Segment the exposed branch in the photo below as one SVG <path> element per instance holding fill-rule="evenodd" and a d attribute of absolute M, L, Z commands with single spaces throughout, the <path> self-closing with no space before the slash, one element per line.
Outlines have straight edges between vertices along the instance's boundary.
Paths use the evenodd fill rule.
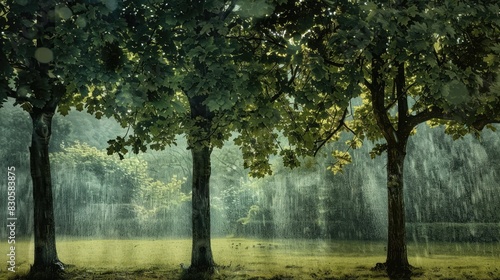
<path fill-rule="evenodd" d="M 319 151 L 335 134 L 339 132 L 341 128 L 345 126 L 345 119 L 347 115 L 348 111 L 348 109 L 347 107 L 344 111 L 342 116 L 337 127 L 332 131 L 330 133 L 326 138 L 322 140 L 315 150 L 313 155 L 316 156 Z"/>
<path fill-rule="evenodd" d="M 280 43 L 272 36 L 268 33 L 270 32 L 266 32 L 264 35 L 269 39 L 269 42 L 273 43 L 275 45 L 279 46 L 283 48 L 286 48 L 287 46 Z"/>
<path fill-rule="evenodd" d="M 352 129 L 344 122 L 344 127 L 349 131 L 355 136 L 359 138 L 357 135 L 357 133 Z"/>
<path fill-rule="evenodd" d="M 407 86 L 406 91 L 408 91 L 418 83 L 416 81 Z"/>
<path fill-rule="evenodd" d="M 270 100 L 270 102 L 274 102 L 285 92 L 283 91 L 279 91 L 279 92 L 272 96 Z"/>
<path fill-rule="evenodd" d="M 387 114 L 387 110 L 385 107 L 385 83 L 382 77 L 382 70 L 383 61 L 380 54 L 373 56 L 372 61 L 372 69 L 371 73 L 372 83 L 369 88 L 371 93 L 371 99 L 373 111 L 377 124 L 381 130 L 384 137 L 388 142 L 397 142 L 395 131 L 397 130 L 394 127 Z M 385 46 L 385 42 L 382 41 L 377 43 Z"/>
<path fill-rule="evenodd" d="M 414 127 L 421 123 L 434 119 L 463 123 L 462 115 L 451 113 L 445 112 L 444 109 L 431 107 L 421 112 L 414 116 L 410 116 L 408 123 Z M 496 115 L 486 115 L 482 114 L 476 116 L 474 121 L 469 125 L 475 129 L 480 131 L 487 125 L 491 124 L 500 123 L 500 116 Z"/>
<path fill-rule="evenodd" d="M 329 60 L 330 59 L 323 58 L 323 60 L 326 64 L 337 67 L 344 67 L 345 65 L 344 63 L 340 63 Z"/>
<path fill-rule="evenodd" d="M 236 1 L 234 0 L 232 0 L 230 5 L 229 6 L 225 11 L 220 14 L 220 19 L 221 21 L 225 21 L 225 20 L 234 9 L 236 5 Z"/>
<path fill-rule="evenodd" d="M 406 83 L 405 68 L 404 63 L 400 63 L 396 66 L 398 67 L 398 72 L 396 76 L 395 83 L 396 92 L 397 96 L 398 108 L 398 112 L 399 122 L 405 122 L 408 116 L 408 108 L 409 110 L 408 104 L 406 88 Z"/>
<path fill-rule="evenodd" d="M 458 119 L 457 117 L 452 114 L 446 113 L 440 108 L 429 107 L 417 114 L 413 116 L 409 116 L 407 120 L 407 126 L 413 128 L 422 123 L 433 119 L 439 119 L 444 120 L 457 121 Z"/>
<path fill-rule="evenodd" d="M 292 75 L 290 79 L 287 83 L 287 86 L 291 86 L 294 82 L 298 72 L 299 65 L 297 65 L 294 69 L 292 65 L 290 65 Z M 284 92 L 281 88 L 275 95 L 271 97 L 270 102 L 275 102 L 285 91 Z"/>
<path fill-rule="evenodd" d="M 134 116 L 134 121 L 132 125 L 132 123 L 129 123 L 127 130 L 124 136 L 123 135 L 124 140 L 128 135 L 133 124 L 134 124 L 135 126 L 137 119 L 138 112 L 136 109 Z"/>
<path fill-rule="evenodd" d="M 473 122 L 471 126 L 475 129 L 479 131 L 483 129 L 486 125 L 498 123 L 500 123 L 500 116 L 491 116 L 481 115 Z"/>

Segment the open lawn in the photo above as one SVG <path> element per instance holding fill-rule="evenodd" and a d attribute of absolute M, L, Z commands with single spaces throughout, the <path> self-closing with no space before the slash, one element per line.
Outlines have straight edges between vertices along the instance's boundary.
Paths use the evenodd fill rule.
<path fill-rule="evenodd" d="M 213 240 L 212 244 L 215 260 L 219 267 L 212 279 L 374 279 L 387 279 L 383 273 L 369 270 L 378 262 L 385 262 L 385 246 L 384 242 L 358 241 L 319 241 L 297 240 L 267 240 L 222 238 Z M 61 260 L 68 265 L 66 276 L 70 279 L 179 279 L 182 273 L 181 263 L 189 265 L 191 243 L 188 239 L 141 240 L 91 240 L 59 239 L 58 244 L 58 251 Z M 416 267 L 416 274 L 412 279 L 500 279 L 500 243 L 410 243 L 408 247 L 411 264 Z M 12 279 L 27 272 L 33 260 L 33 242 L 16 240 L 16 273 L 7 271 L 6 261 L 9 250 L 7 242 L 1 242 L 1 258 L 3 263 L 0 273 L 0 279 Z"/>

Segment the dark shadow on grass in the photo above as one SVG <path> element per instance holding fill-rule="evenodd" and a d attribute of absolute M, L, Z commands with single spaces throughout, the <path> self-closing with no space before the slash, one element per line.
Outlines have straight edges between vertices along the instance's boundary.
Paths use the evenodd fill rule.
<path fill-rule="evenodd" d="M 185 267 L 184 264 L 181 264 L 181 273 L 180 280 L 208 280 L 216 278 L 219 279 L 221 275 L 219 274 L 225 270 L 229 270 L 232 265 L 231 263 L 228 265 L 219 265 L 215 264 L 213 267 L 209 267 L 194 269 L 191 267 Z M 234 268 L 237 269 L 242 269 L 239 265 Z"/>
<path fill-rule="evenodd" d="M 421 276 L 424 274 L 422 269 L 421 268 L 417 268 L 410 265 L 409 267 L 400 271 L 394 273 L 388 273 L 386 264 L 384 263 L 378 263 L 374 266 L 376 267 L 371 268 L 371 271 L 375 271 L 384 272 L 386 273 L 390 280 L 411 280 L 411 277 L 416 277 Z"/>
<path fill-rule="evenodd" d="M 31 268 L 29 272 L 27 274 L 21 275 L 17 275 L 8 279 L 15 280 L 63 280 L 67 279 L 66 275 L 65 270 L 58 266 L 53 266 L 42 269 L 35 269 Z"/>

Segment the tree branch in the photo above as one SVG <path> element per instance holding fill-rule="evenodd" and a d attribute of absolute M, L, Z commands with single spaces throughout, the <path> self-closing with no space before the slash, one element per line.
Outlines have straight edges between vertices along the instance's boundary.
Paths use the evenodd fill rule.
<path fill-rule="evenodd" d="M 297 65 L 294 69 L 292 65 L 290 65 L 292 75 L 290 79 L 289 81 L 288 79 L 287 85 L 288 87 L 292 85 L 294 82 L 298 72 L 299 65 Z M 270 102 L 274 102 L 285 92 L 280 86 L 279 92 L 278 92 L 274 95 L 271 97 Z"/>
<path fill-rule="evenodd" d="M 337 127 L 332 131 L 330 133 L 326 138 L 322 140 L 320 144 L 316 148 L 313 155 L 316 156 L 319 151 L 334 135 L 339 132 L 341 128 L 345 126 L 345 119 L 347 115 L 348 111 L 348 109 L 347 107 L 344 111 L 342 116 Z"/>
<path fill-rule="evenodd" d="M 398 117 L 400 124 L 405 122 L 408 116 L 408 104 L 406 88 L 406 83 L 405 68 L 404 63 L 400 63 L 396 66 L 398 67 L 398 72 L 395 81 L 396 92 L 397 96 L 398 108 Z M 401 125 L 398 125 L 398 129 L 399 127 Z"/>
<path fill-rule="evenodd" d="M 364 83 L 367 88 L 371 91 L 373 91 L 373 87 L 372 83 L 370 83 L 365 77 L 364 79 Z"/>
<path fill-rule="evenodd" d="M 422 123 L 433 119 L 437 119 L 453 121 L 458 121 L 458 118 L 452 114 L 445 113 L 441 108 L 434 107 L 430 107 L 413 116 L 409 116 L 407 120 L 407 122 L 408 126 L 413 128 Z"/>
<path fill-rule="evenodd" d="M 380 54 L 374 54 L 372 61 L 372 66 L 371 73 L 372 83 L 370 87 L 372 107 L 376 122 L 380 129 L 382 134 L 387 142 L 397 142 L 396 130 L 393 125 L 387 114 L 387 110 L 385 106 L 385 83 L 382 77 L 382 69 L 383 61 Z M 377 44 L 383 44 L 385 49 L 385 42 L 381 41 Z"/>
<path fill-rule="evenodd" d="M 330 59 L 323 58 L 324 62 L 329 65 L 337 67 L 344 67 L 345 65 L 344 63 L 340 63 L 329 60 Z"/>
<path fill-rule="evenodd" d="M 221 21 L 225 21 L 225 20 L 234 9 L 236 4 L 236 1 L 234 0 L 232 0 L 230 5 L 229 6 L 224 12 L 220 14 L 220 19 Z"/>
<path fill-rule="evenodd" d="M 475 129 L 479 131 L 483 129 L 486 125 L 498 123 L 500 123 L 500 116 L 496 116 L 490 117 L 492 116 L 481 115 L 473 122 L 471 126 Z"/>

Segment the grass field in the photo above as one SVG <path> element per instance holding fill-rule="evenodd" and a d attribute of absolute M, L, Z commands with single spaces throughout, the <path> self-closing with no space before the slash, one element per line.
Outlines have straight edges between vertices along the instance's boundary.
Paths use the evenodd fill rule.
<path fill-rule="evenodd" d="M 282 240 L 265 240 L 221 238 L 212 240 L 212 246 L 215 260 L 219 267 L 212 279 L 387 279 L 383 273 L 369 270 L 378 262 L 385 262 L 385 244 L 381 242 L 357 241 L 326 241 Z M 67 264 L 67 279 L 179 279 L 182 272 L 180 262 L 189 265 L 191 243 L 188 239 L 177 240 L 171 239 L 157 240 L 89 240 L 60 239 L 57 244 L 60 260 Z M 408 244 L 410 263 L 416 267 L 416 275 L 411 279 L 495 279 L 500 280 L 500 243 L 472 243 L 468 244 L 448 243 L 433 243 L 415 244 Z M 3 263 L 0 273 L 0 279 L 9 279 L 26 273 L 33 260 L 33 244 L 30 240 L 25 241 L 17 240 L 16 245 L 16 273 L 6 271 L 8 248 L 6 241 L 1 243 L 0 258 Z"/>

